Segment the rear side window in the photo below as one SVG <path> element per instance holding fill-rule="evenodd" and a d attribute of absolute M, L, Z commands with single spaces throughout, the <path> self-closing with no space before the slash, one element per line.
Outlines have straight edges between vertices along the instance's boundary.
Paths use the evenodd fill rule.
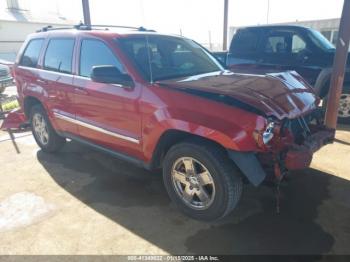
<path fill-rule="evenodd" d="M 233 38 L 230 49 L 230 52 L 236 54 L 251 54 L 256 53 L 258 45 L 259 35 L 260 35 L 258 31 L 259 30 L 250 30 L 244 29 L 246 30 L 239 30 Z"/>
<path fill-rule="evenodd" d="M 28 67 L 32 67 L 34 68 L 37 66 L 38 60 L 40 53 L 41 48 L 44 41 L 43 39 L 32 39 L 28 44 L 21 59 L 20 64 L 20 65 Z"/>
<path fill-rule="evenodd" d="M 81 47 L 80 62 L 80 66 L 79 75 L 86 77 L 90 77 L 93 66 L 104 65 L 112 65 L 118 68 L 122 72 L 124 72 L 122 65 L 113 53 L 108 46 L 101 41 L 97 40 L 86 39 L 82 41 Z"/>
<path fill-rule="evenodd" d="M 44 69 L 70 74 L 72 71 L 72 60 L 74 44 L 74 39 L 51 39 L 48 45 L 45 56 L 44 61 Z"/>

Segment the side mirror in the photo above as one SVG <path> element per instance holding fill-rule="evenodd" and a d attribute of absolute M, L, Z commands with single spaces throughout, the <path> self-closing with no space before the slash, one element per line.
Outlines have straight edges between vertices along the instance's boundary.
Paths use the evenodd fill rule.
<path fill-rule="evenodd" d="M 134 83 L 131 77 L 127 74 L 121 73 L 118 68 L 114 66 L 106 65 L 103 65 L 99 66 L 93 66 L 91 74 L 91 79 L 96 82 L 105 83 L 115 84 L 130 87 L 134 87 Z"/>

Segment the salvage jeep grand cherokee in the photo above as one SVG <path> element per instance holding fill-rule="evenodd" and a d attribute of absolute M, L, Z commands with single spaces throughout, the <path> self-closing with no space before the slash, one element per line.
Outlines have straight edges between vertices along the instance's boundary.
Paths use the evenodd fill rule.
<path fill-rule="evenodd" d="M 319 102 L 311 87 L 295 72 L 274 73 L 263 76 L 233 73 L 225 70 L 207 51 L 193 41 L 182 37 L 163 35 L 143 29 L 131 29 L 124 31 L 80 25 L 74 29 L 58 30 L 47 28 L 29 36 L 19 54 L 13 69 L 21 105 L 30 122 L 35 139 L 44 152 L 55 152 L 63 146 L 67 138 L 78 141 L 148 169 L 162 168 L 165 187 L 170 197 L 183 212 L 193 218 L 209 221 L 223 217 L 235 208 L 240 199 L 244 180 L 258 186 L 271 174 L 279 181 L 287 171 L 308 167 L 314 152 L 334 139 L 334 131 L 324 127 L 318 113 L 317 106 Z"/>

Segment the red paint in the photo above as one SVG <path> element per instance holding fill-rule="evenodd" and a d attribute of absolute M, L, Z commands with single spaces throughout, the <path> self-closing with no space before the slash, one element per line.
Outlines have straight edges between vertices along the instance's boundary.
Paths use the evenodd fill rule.
<path fill-rule="evenodd" d="M 204 75 L 180 79 L 161 82 L 172 87 L 182 89 L 189 88 L 229 96 L 255 107 L 270 116 L 274 116 L 281 120 L 284 118 L 294 118 L 307 113 L 315 109 L 318 103 L 318 101 L 311 87 L 295 72 L 277 73 L 264 76 L 260 75 L 251 75 L 235 74 L 231 72 L 218 72 Z"/>
<path fill-rule="evenodd" d="M 293 148 L 289 150 L 286 156 L 285 163 L 287 169 L 290 170 L 294 170 L 303 169 L 307 167 L 311 164 L 312 158 L 312 152 L 311 152 L 304 147 L 299 147 L 297 148 Z"/>
<path fill-rule="evenodd" d="M 24 98 L 35 97 L 43 104 L 55 129 L 71 133 L 100 145 L 122 152 L 147 162 L 151 161 L 152 156 L 160 137 L 169 130 L 177 130 L 203 137 L 216 142 L 225 148 L 238 151 L 268 152 L 285 149 L 291 144 L 291 135 L 276 136 L 269 147 L 260 147 L 253 136 L 254 132 L 263 133 L 267 124 L 267 119 L 262 115 L 196 95 L 183 92 L 189 89 L 224 95 L 236 99 L 278 119 L 298 117 L 315 109 L 318 101 L 309 86 L 296 74 L 279 74 L 267 76 L 239 75 L 228 71 L 152 84 L 146 82 L 118 47 L 114 39 L 120 37 L 128 37 L 127 33 L 122 35 L 106 31 L 80 31 L 70 30 L 36 34 L 29 37 L 26 42 L 33 38 L 45 38 L 43 50 L 47 47 L 49 34 L 58 37 L 72 37 L 76 39 L 72 74 L 64 74 L 42 70 L 43 60 L 43 51 L 40 56 L 37 68 L 20 67 L 17 61 L 14 67 L 20 102 L 23 108 Z M 119 59 L 136 84 L 131 88 L 123 88 L 109 84 L 95 83 L 88 78 L 78 77 L 80 45 L 82 38 L 94 38 L 104 41 Z M 57 118 L 53 113 L 53 109 L 64 112 L 68 116 L 139 141 L 135 143 L 121 139 L 75 124 Z"/>
<path fill-rule="evenodd" d="M 9 113 L 8 115 L 2 123 L 0 129 L 1 130 L 15 129 L 19 129 L 21 126 L 26 120 L 26 118 L 22 110 L 20 108 Z"/>

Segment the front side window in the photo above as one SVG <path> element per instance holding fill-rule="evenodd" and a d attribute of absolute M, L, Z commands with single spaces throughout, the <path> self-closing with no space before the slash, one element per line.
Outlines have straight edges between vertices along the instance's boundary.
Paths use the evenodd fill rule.
<path fill-rule="evenodd" d="M 44 69 L 59 72 L 71 74 L 72 70 L 72 60 L 74 45 L 74 39 L 51 39 L 48 45 L 45 56 L 44 61 Z"/>
<path fill-rule="evenodd" d="M 283 31 L 274 31 L 267 35 L 264 42 L 264 52 L 268 54 L 281 55 L 288 55 L 297 54 L 302 52 L 307 49 L 307 44 L 301 36 L 296 32 L 288 30 Z"/>
<path fill-rule="evenodd" d="M 34 69 L 37 65 L 40 53 L 41 48 L 44 41 L 43 39 L 32 39 L 28 44 L 21 59 L 20 64 L 20 65 L 28 67 L 33 67 Z"/>
<path fill-rule="evenodd" d="M 282 35 L 275 35 L 273 36 L 268 36 L 265 45 L 265 50 L 264 48 L 265 53 L 273 53 L 278 54 L 287 53 L 288 51 L 288 40 L 286 36 Z"/>
<path fill-rule="evenodd" d="M 296 35 L 293 35 L 292 42 L 292 53 L 296 54 L 302 52 L 306 49 L 306 44 L 304 40 L 298 35 L 294 34 Z"/>
<path fill-rule="evenodd" d="M 147 80 L 152 81 L 162 80 L 182 77 L 201 74 L 223 70 L 220 64 L 204 49 L 193 41 L 188 39 L 174 37 L 154 35 L 148 35 L 146 36 L 135 36 L 126 38 L 118 39 L 121 47 L 128 56 L 139 71 Z"/>
<path fill-rule="evenodd" d="M 90 77 L 93 66 L 104 65 L 111 65 L 117 67 L 121 72 L 125 72 L 121 64 L 107 45 L 102 42 L 97 40 L 86 39 L 82 41 L 80 55 L 80 63 L 79 76 Z"/>

